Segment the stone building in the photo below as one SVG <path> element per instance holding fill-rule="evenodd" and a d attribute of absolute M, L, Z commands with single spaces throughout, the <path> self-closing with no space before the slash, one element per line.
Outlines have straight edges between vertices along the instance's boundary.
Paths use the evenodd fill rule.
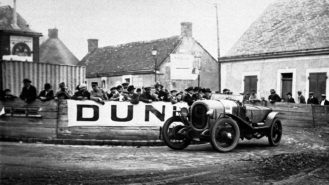
<path fill-rule="evenodd" d="M 16 12 L 16 7 L 15 4 L 13 9 L 9 6 L 1 6 L 0 9 L 0 59 L 5 60 L 10 60 L 34 62 L 39 62 L 39 39 L 43 34 L 31 30 L 28 24 L 22 16 Z"/>
<path fill-rule="evenodd" d="M 124 82 L 128 82 L 138 87 L 153 86 L 157 80 L 166 87 L 164 88 L 181 90 L 189 86 L 198 86 L 210 88 L 214 90 L 218 90 L 218 63 L 192 36 L 192 23 L 184 22 L 181 25 L 181 35 L 177 36 L 149 41 L 136 42 L 124 44 L 116 46 L 110 46 L 98 48 L 98 39 L 88 39 L 88 54 L 81 60 L 80 65 L 86 65 L 87 81 L 89 86 L 93 83 L 97 82 L 102 87 L 107 89 L 113 86 L 115 86 Z M 156 55 L 152 55 L 152 51 L 157 50 Z M 197 74 L 200 74 L 199 79 Z"/>
<path fill-rule="evenodd" d="M 291 92 L 295 100 L 300 89 L 307 98 L 310 91 L 315 93 L 318 98 L 321 94 L 325 94 L 329 97 L 329 26 L 329 1 L 323 0 L 279 0 L 270 5 L 264 12 L 249 28 L 241 37 L 225 57 L 220 58 L 222 69 L 222 88 L 228 88 L 235 93 L 248 92 L 256 90 L 259 97 L 268 97 L 270 89 L 275 89 L 280 96 L 285 98 L 287 92 Z"/>

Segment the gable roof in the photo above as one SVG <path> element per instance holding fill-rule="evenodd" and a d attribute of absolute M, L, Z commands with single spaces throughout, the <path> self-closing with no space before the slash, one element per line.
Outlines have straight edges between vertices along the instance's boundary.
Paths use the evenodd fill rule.
<path fill-rule="evenodd" d="M 257 20 L 253 23 L 226 55 L 227 56 L 236 56 L 288 51 L 309 50 L 307 49 L 324 48 L 329 47 L 329 0 L 279 0 L 269 6 Z"/>
<path fill-rule="evenodd" d="M 81 61 L 78 65 L 85 65 L 86 69 L 87 77 L 108 76 L 115 76 L 127 74 L 131 74 L 134 72 L 150 72 L 154 71 L 154 58 L 151 54 L 152 48 L 156 47 L 158 52 L 157 56 L 157 66 L 159 66 L 179 44 L 181 41 L 181 36 L 174 36 L 167 38 L 159 39 L 150 41 L 136 42 L 129 43 L 116 46 L 109 46 L 101 48 L 98 48 L 92 52 L 87 54 Z"/>
<path fill-rule="evenodd" d="M 0 9 L 0 30 L 15 32 L 25 32 L 34 34 L 41 35 L 41 33 L 38 33 L 29 28 L 29 26 L 25 19 L 18 13 L 17 14 L 17 24 L 18 28 L 14 28 L 12 24 L 13 16 L 13 10 L 9 5 L 7 6 L 1 6 Z"/>
<path fill-rule="evenodd" d="M 79 61 L 75 56 L 65 45 L 57 36 L 57 33 L 56 35 L 56 36 L 49 37 L 46 41 L 41 44 L 40 49 L 40 62 L 44 63 L 57 64 L 72 65 L 76 65 L 80 62 Z M 57 32 L 57 29 L 53 29 L 56 31 Z"/>

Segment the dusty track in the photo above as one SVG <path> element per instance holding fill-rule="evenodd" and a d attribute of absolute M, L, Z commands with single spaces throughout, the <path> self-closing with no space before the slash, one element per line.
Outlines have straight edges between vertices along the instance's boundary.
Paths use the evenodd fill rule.
<path fill-rule="evenodd" d="M 297 129 L 285 128 L 282 144 L 277 147 L 269 147 L 266 139 L 246 141 L 242 141 L 234 151 L 229 153 L 218 153 L 212 149 L 210 145 L 203 145 L 191 146 L 182 151 L 174 151 L 164 147 L 140 147 L 82 146 L 11 143 L 1 142 L 1 184 L 128 184 L 132 183 L 153 184 L 251 184 L 275 183 L 280 184 L 299 184 L 307 182 L 306 184 L 324 184 L 329 183 L 328 171 L 329 167 L 328 162 L 329 135 L 321 129 Z"/>

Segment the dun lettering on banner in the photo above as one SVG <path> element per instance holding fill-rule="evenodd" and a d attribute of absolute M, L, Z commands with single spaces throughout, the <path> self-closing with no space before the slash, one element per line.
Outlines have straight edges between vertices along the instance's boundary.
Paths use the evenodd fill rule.
<path fill-rule="evenodd" d="M 68 100 L 68 127 L 77 126 L 158 126 L 162 126 L 166 120 L 172 116 L 176 115 L 176 110 L 179 110 L 183 107 L 188 107 L 186 103 L 178 103 L 173 105 L 169 102 L 154 102 L 150 104 L 141 103 L 134 105 L 128 102 L 115 102 L 109 101 L 102 105 L 92 101 L 82 101 Z"/>

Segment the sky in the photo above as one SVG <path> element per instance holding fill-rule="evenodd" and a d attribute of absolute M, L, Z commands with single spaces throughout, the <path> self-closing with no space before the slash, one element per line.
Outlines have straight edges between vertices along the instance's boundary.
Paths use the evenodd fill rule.
<path fill-rule="evenodd" d="M 113 46 L 130 42 L 141 41 L 146 41 L 180 35 L 180 22 L 192 22 L 193 26 L 193 37 L 198 41 L 217 59 L 217 41 L 216 18 L 216 10 L 214 4 L 218 4 L 219 29 L 220 41 L 220 56 L 224 56 L 252 23 L 258 18 L 268 5 L 276 0 L 17 0 L 17 10 L 20 15 L 23 16 L 33 30 L 42 33 L 47 40 L 48 35 L 48 29 L 57 27 L 59 37 L 78 59 L 82 59 L 87 53 L 87 39 L 92 38 L 99 39 L 99 47 L 109 46 Z M 13 0 L 0 0 L 0 6 L 7 5 L 13 5 Z"/>

